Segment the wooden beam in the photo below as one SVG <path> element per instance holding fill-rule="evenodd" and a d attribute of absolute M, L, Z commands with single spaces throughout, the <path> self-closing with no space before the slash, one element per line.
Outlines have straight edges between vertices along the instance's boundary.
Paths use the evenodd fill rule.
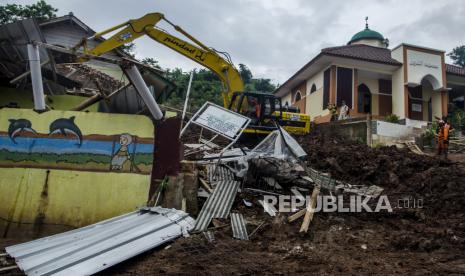
<path fill-rule="evenodd" d="M 70 110 L 73 111 L 81 111 L 86 108 L 98 102 L 103 99 L 105 98 L 99 93 L 92 96 L 85 100 L 75 107 Z"/>
<path fill-rule="evenodd" d="M 28 76 L 31 72 L 30 70 L 27 71 L 19 75 L 10 81 L 10 84 L 13 84 Z M 49 63 L 51 61 L 49 60 L 45 60 L 47 61 L 43 61 L 40 65 L 41 67 Z"/>
<path fill-rule="evenodd" d="M 320 186 L 316 185 L 313 190 L 312 194 L 311 199 L 306 208 L 306 211 L 305 215 L 304 220 L 301 226 L 300 231 L 306 233 L 308 230 L 310 224 L 314 216 L 314 210 L 316 206 L 317 201 L 317 197 L 320 192 Z"/>
<path fill-rule="evenodd" d="M 336 90 L 337 82 L 337 67 L 334 65 L 333 64 L 330 68 L 330 92 L 329 99 L 330 103 L 335 104 L 337 104 L 337 100 L 336 96 L 337 92 Z"/>
<path fill-rule="evenodd" d="M 0 268 L 0 272 L 2 272 L 2 273 L 6 271 L 17 269 L 19 267 L 16 265 L 12 265 L 14 266 L 11 266 Z"/>
<path fill-rule="evenodd" d="M 123 86 L 112 92 L 104 98 L 107 99 L 108 99 L 112 97 L 120 92 L 124 89 L 130 86 L 131 84 L 132 83 L 128 83 Z"/>
<path fill-rule="evenodd" d="M 86 108 L 98 102 L 103 99 L 108 99 L 117 94 L 127 87 L 131 85 L 130 83 L 127 84 L 119 88 L 111 93 L 107 96 L 105 96 L 100 93 L 98 93 L 92 96 L 85 100 L 75 107 L 70 110 L 75 111 L 81 111 Z"/>
<path fill-rule="evenodd" d="M 207 190 L 207 193 L 208 191 L 211 195 L 213 192 L 213 190 L 204 179 L 200 178 L 199 179 L 200 183 L 203 188 Z"/>
<path fill-rule="evenodd" d="M 288 217 L 288 222 L 292 222 L 296 220 L 306 214 L 306 210 L 305 208 L 301 210 Z"/>

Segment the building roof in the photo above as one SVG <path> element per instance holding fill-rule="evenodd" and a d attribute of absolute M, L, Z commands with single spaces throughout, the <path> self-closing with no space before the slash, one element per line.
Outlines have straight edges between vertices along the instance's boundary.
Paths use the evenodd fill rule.
<path fill-rule="evenodd" d="M 300 82 L 312 75 L 316 73 L 318 69 L 333 63 L 335 58 L 339 58 L 365 62 L 367 63 L 378 64 L 385 67 L 396 68 L 402 65 L 402 63 L 396 60 L 391 57 L 391 52 L 389 49 L 361 44 L 357 44 L 353 45 L 348 45 L 335 47 L 323 48 L 320 53 L 305 65 L 279 87 L 275 90 L 274 94 L 278 97 L 281 97 L 287 94 L 289 89 L 291 89 Z M 311 68 L 317 68 L 314 70 Z"/>
<path fill-rule="evenodd" d="M 378 47 L 360 44 L 356 44 L 354 45 L 347 45 L 343 46 L 326 48 L 322 49 L 322 53 L 326 55 L 342 57 L 355 59 L 367 61 L 392 65 L 400 66 L 403 64 L 396 60 L 391 57 L 391 53 L 390 49 Z"/>
<path fill-rule="evenodd" d="M 455 65 L 447 64 L 446 65 L 446 73 L 455 75 L 460 76 L 465 76 L 465 68 L 460 67 Z"/>
<path fill-rule="evenodd" d="M 384 37 L 379 32 L 369 29 L 367 25 L 365 29 L 357 33 L 353 36 L 352 37 L 348 44 L 358 41 L 366 39 L 373 39 L 377 40 L 384 41 Z"/>
<path fill-rule="evenodd" d="M 85 31 L 90 34 L 94 34 L 96 32 L 93 30 L 87 25 L 76 17 L 74 15 L 71 11 L 69 14 L 63 16 L 52 18 L 46 21 L 43 21 L 39 23 L 40 27 L 42 27 L 59 23 L 66 22 L 70 21 L 82 28 Z"/>
<path fill-rule="evenodd" d="M 19 268 L 26 274 L 31 275 L 59 274 L 64 275 L 91 275 L 103 270 L 146 251 L 166 243 L 186 234 L 193 226 L 196 221 L 183 211 L 158 207 L 143 207 L 137 211 L 112 218 L 81 228 L 5 248 L 8 254 L 15 259 Z"/>

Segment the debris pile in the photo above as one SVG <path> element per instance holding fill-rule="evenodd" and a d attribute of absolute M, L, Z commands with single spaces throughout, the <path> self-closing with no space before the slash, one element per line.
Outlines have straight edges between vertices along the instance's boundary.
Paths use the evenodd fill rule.
<path fill-rule="evenodd" d="M 108 94 L 125 85 L 124 84 L 121 79 L 119 80 L 112 77 L 111 76 L 84 64 L 72 63 L 74 64 L 57 64 L 56 68 L 58 72 L 75 81 L 81 84 L 85 89 L 81 92 L 93 94 L 100 92 Z M 71 92 L 76 93 L 76 90 Z"/>
<path fill-rule="evenodd" d="M 463 164 L 394 147 L 371 147 L 336 137 L 324 137 L 316 133 L 294 139 L 281 128 L 270 134 L 252 150 L 238 143 L 231 147 L 229 141 L 214 143 L 215 134 L 204 134 L 194 139 L 195 132 L 188 132 L 184 153 L 186 159 L 190 159 L 198 181 L 199 212 L 191 226 L 190 236 L 176 240 L 163 250 L 155 249 L 109 269 L 112 274 L 178 273 L 241 274 L 264 273 L 376 273 L 443 272 L 463 274 L 465 270 L 462 265 L 465 249 L 465 168 Z M 338 203 L 356 195 L 371 199 L 389 198 L 391 211 L 371 212 L 338 211 L 334 212 L 315 211 L 319 196 L 333 197 Z M 281 202 L 274 204 L 266 200 L 266 196 L 294 198 L 303 203 L 298 206 L 289 205 L 288 211 L 281 211 Z M 405 206 L 406 199 L 411 206 Z"/>
<path fill-rule="evenodd" d="M 143 273 L 154 271 L 161 273 L 225 273 L 240 274 L 263 273 L 373 273 L 445 272 L 461 274 L 465 273 L 462 263 L 465 246 L 465 169 L 463 165 L 431 156 L 415 154 L 406 149 L 391 147 L 370 148 L 364 145 L 334 137 L 328 138 L 315 134 L 297 138 L 307 154 L 305 163 L 294 157 L 295 163 L 269 156 L 251 157 L 255 149 L 233 149 L 214 159 L 214 150 L 210 149 L 207 160 L 199 161 L 201 190 L 208 199 L 202 208 L 206 210 L 218 209 L 208 201 L 220 186 L 219 181 L 224 178 L 230 178 L 231 183 L 242 182 L 231 206 L 229 219 L 219 216 L 210 220 L 212 224 L 201 234 L 178 240 L 168 250 L 156 251 L 139 257 L 110 271 L 117 274 L 122 272 Z M 359 194 L 369 195 L 375 198 L 380 195 L 389 196 L 394 212 L 366 213 L 330 213 L 320 212 L 307 215 L 307 222 L 314 216 L 306 235 L 299 231 L 306 225 L 301 222 L 309 210 L 305 208 L 288 213 L 267 209 L 263 199 L 264 195 L 292 195 L 309 196 L 319 193 L 329 196 L 340 192 L 344 196 Z M 414 208 L 394 205 L 406 197 L 421 200 L 423 204 Z M 242 178 L 235 164 L 246 157 L 247 172 Z"/>
<path fill-rule="evenodd" d="M 425 202 L 425 209 L 433 212 L 452 211 L 458 211 L 462 212 L 465 208 L 465 174 L 464 165 L 432 156 L 414 154 L 406 149 L 400 149 L 394 146 L 371 148 L 363 144 L 356 143 L 335 137 L 323 137 L 316 134 L 300 138 L 301 143 L 309 154 L 308 162 L 314 168 L 331 174 L 334 178 L 348 182 L 354 185 L 360 184 L 381 186 L 386 189 L 388 193 L 395 194 L 405 193 L 414 196 L 423 198 Z"/>

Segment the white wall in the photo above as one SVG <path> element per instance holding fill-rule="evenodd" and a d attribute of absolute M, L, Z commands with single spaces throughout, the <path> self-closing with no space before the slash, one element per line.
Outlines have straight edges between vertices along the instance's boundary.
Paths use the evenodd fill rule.
<path fill-rule="evenodd" d="M 287 101 L 290 107 L 293 101 L 292 100 L 292 93 L 290 92 L 288 93 L 284 96 L 281 99 L 281 100 L 283 107 L 286 103 Z"/>
<path fill-rule="evenodd" d="M 407 65 L 408 78 L 407 83 L 413 83 L 420 84 L 422 80 L 425 76 L 429 75 L 433 76 L 437 80 L 432 82 L 434 89 L 438 89 L 444 86 L 442 79 L 442 60 L 440 55 L 421 52 L 416 51 L 408 49 L 407 52 Z"/>
<path fill-rule="evenodd" d="M 406 117 L 404 103 L 405 105 L 404 90 L 404 70 L 402 66 L 394 72 L 392 76 L 392 113 L 397 115 L 400 119 L 404 119 Z M 403 62 L 403 46 L 400 46 L 391 52 L 391 56 L 399 62 Z"/>
<path fill-rule="evenodd" d="M 419 128 L 426 127 L 428 123 L 425 121 L 414 120 L 406 118 L 406 124 L 404 125 L 416 128 Z"/>
<path fill-rule="evenodd" d="M 360 44 L 362 44 L 372 46 L 385 48 L 385 47 L 384 43 L 378 40 L 372 39 L 364 39 L 351 43 L 351 45 Z"/>
<path fill-rule="evenodd" d="M 412 134 L 413 132 L 413 127 L 405 125 L 396 124 L 383 121 L 376 121 L 377 126 L 376 133 L 377 135 L 381 136 L 394 137 L 399 138 L 408 136 Z"/>
<path fill-rule="evenodd" d="M 434 117 L 442 118 L 442 104 L 441 93 L 439 92 L 436 92 L 432 93 L 432 111 L 433 119 L 434 121 Z"/>
<path fill-rule="evenodd" d="M 326 113 L 323 109 L 323 83 L 324 69 L 307 80 L 306 87 L 307 91 L 306 92 L 306 113 L 310 115 L 311 119 L 319 115 L 323 115 Z M 310 95 L 311 88 L 314 83 L 318 90 Z"/>

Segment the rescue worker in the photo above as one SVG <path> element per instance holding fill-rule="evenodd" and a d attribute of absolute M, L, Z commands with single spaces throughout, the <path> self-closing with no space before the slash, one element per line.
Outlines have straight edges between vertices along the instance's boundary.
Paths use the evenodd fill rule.
<path fill-rule="evenodd" d="M 261 114 L 261 107 L 260 105 L 255 98 L 251 98 L 251 99 L 249 102 L 249 108 L 248 113 L 250 118 L 251 117 L 252 119 L 252 124 L 258 124 Z"/>
<path fill-rule="evenodd" d="M 344 120 L 348 119 L 349 112 L 349 108 L 346 104 L 345 101 L 342 101 L 341 104 L 342 104 L 341 106 L 339 115 L 338 120 Z"/>
<path fill-rule="evenodd" d="M 445 158 L 447 159 L 448 152 L 449 138 L 449 134 L 450 126 L 447 120 L 447 118 L 443 118 L 445 119 L 439 121 L 438 126 L 436 131 L 437 135 L 437 147 L 438 147 L 437 151 L 437 155 L 441 155 L 444 153 Z"/>

